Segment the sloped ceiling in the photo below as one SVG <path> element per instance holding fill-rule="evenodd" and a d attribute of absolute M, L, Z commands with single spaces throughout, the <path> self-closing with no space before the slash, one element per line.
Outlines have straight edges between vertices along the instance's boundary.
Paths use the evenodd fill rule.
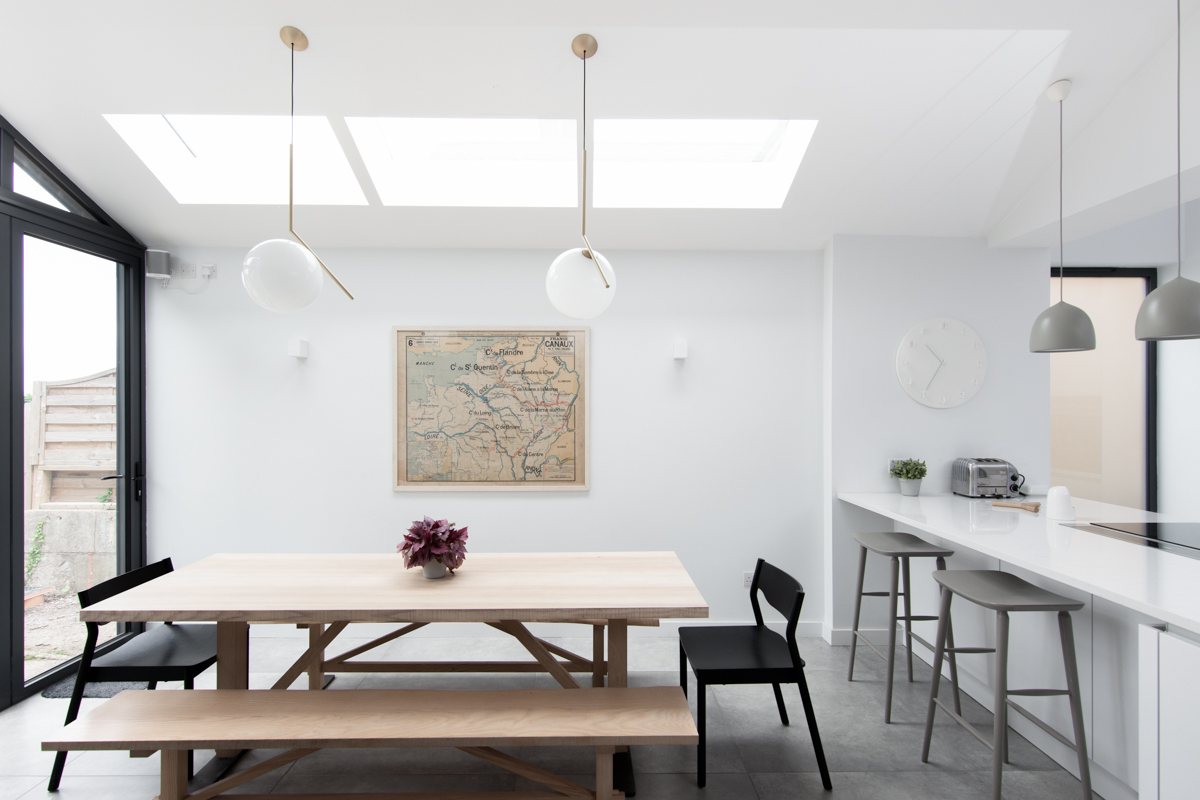
<path fill-rule="evenodd" d="M 301 207 L 296 223 L 313 246 L 480 247 L 551 248 L 574 245 L 577 209 L 395 208 L 380 205 L 342 120 L 348 116 L 492 116 L 574 118 L 578 115 L 580 63 L 568 49 L 575 33 L 595 34 L 601 47 L 589 66 L 589 117 L 819 119 L 820 125 L 781 210 L 663 210 L 599 209 L 589 214 L 590 239 L 604 249 L 818 249 L 835 233 L 986 236 L 1057 162 L 1057 110 L 1041 96 L 1047 84 L 1065 76 L 1075 83 L 1066 124 L 1067 143 L 1079 136 L 1148 60 L 1173 41 L 1174 3 L 1118 0 L 954 2 L 613 2 L 454 2 L 320 1 L 90 2 L 40 3 L 22 0 L 6 7 L 0 111 L 113 216 L 150 246 L 246 246 L 286 230 L 284 207 L 179 205 L 101 117 L 105 113 L 282 114 L 287 112 L 287 54 L 276 33 L 284 23 L 302 28 L 313 45 L 297 58 L 297 113 L 329 116 L 372 203 L 365 207 Z"/>

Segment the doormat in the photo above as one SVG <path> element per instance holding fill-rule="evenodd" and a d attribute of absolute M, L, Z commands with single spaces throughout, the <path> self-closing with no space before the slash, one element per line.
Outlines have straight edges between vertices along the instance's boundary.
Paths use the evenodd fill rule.
<path fill-rule="evenodd" d="M 142 690 L 148 687 L 148 682 L 89 682 L 85 687 L 83 698 L 109 699 L 126 690 Z M 75 680 L 73 676 L 64 679 L 48 687 L 41 693 L 43 698 L 70 698 L 74 688 Z"/>

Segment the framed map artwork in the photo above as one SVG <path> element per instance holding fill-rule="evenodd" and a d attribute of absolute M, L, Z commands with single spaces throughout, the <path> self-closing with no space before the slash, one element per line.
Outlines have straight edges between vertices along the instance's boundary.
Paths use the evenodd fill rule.
<path fill-rule="evenodd" d="M 410 330 L 395 328 L 395 424 L 394 483 L 395 491 L 464 490 L 588 490 L 587 411 L 589 329 L 492 329 Z"/>

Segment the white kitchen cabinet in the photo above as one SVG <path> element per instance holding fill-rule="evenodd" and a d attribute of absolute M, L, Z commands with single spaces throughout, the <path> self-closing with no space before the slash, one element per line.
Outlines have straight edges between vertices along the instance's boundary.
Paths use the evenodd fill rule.
<path fill-rule="evenodd" d="M 1140 800 L 1192 800 L 1200 795 L 1200 762 L 1195 755 L 1200 741 L 1200 691 L 1197 687 L 1197 679 L 1200 675 L 1200 643 L 1194 635 L 1143 625 L 1139 631 L 1139 728 Z"/>

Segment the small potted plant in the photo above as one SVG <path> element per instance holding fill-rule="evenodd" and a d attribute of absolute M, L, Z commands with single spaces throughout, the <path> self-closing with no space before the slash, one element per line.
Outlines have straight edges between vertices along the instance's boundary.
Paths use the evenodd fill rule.
<path fill-rule="evenodd" d="M 444 519 L 437 521 L 426 516 L 422 521 L 414 521 L 397 549 L 403 556 L 406 569 L 421 566 L 425 578 L 435 579 L 444 577 L 448 570 L 452 572 L 463 564 L 467 551 L 465 543 L 468 537 L 468 528 L 457 529 L 455 524 Z"/>
<path fill-rule="evenodd" d="M 891 477 L 899 479 L 900 493 L 904 496 L 918 496 L 922 479 L 927 475 L 925 462 L 913 459 L 893 461 L 890 473 Z"/>

